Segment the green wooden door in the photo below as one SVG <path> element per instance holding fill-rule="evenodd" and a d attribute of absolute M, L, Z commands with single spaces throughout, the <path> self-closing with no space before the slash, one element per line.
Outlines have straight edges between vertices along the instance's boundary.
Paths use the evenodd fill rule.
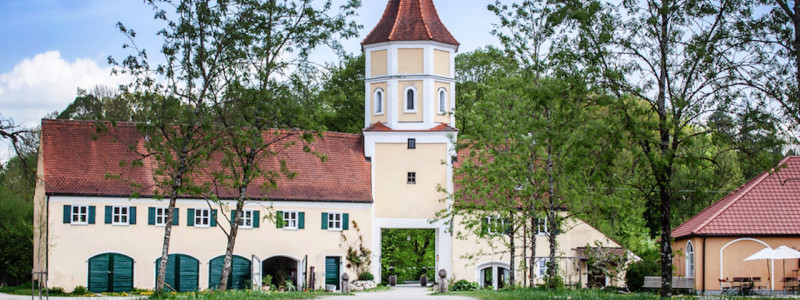
<path fill-rule="evenodd" d="M 113 253 L 105 253 L 93 257 L 89 259 L 88 271 L 89 275 L 88 282 L 89 290 L 93 292 L 130 292 L 133 288 L 133 259 L 125 255 Z"/>
<path fill-rule="evenodd" d="M 326 257 L 325 262 L 325 285 L 335 285 L 338 291 L 339 287 L 339 281 L 340 263 L 340 257 Z"/>
<path fill-rule="evenodd" d="M 251 261 L 240 256 L 233 256 L 232 261 L 232 269 L 227 284 L 227 289 L 249 289 L 248 283 L 251 278 Z M 222 272 L 224 260 L 224 256 L 220 256 L 210 260 L 209 281 L 209 288 L 216 289 L 220 280 Z"/>
<path fill-rule="evenodd" d="M 166 274 L 165 279 L 166 289 L 181 292 L 198 291 L 199 275 L 199 261 L 196 259 L 187 255 L 179 254 L 170 254 L 167 263 Z M 156 281 L 159 275 L 158 270 L 161 260 L 160 258 L 156 260 Z"/>

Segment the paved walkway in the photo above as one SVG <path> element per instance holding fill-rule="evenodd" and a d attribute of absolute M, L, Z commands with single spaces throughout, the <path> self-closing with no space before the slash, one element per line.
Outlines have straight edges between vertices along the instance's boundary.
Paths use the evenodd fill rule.
<path fill-rule="evenodd" d="M 474 300 L 473 298 L 458 296 L 449 296 L 431 295 L 433 292 L 430 288 L 426 288 L 418 286 L 396 286 L 387 291 L 367 292 L 355 292 L 353 297 L 344 295 L 340 296 L 327 296 L 318 299 L 327 300 L 370 300 L 374 299 L 389 300 L 412 299 L 421 299 L 419 298 L 435 300 Z"/>

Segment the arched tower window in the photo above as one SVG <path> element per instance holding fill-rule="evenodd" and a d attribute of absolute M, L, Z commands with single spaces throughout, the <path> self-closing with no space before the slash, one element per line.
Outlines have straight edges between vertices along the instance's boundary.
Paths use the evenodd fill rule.
<path fill-rule="evenodd" d="M 417 96 L 416 89 L 413 87 L 408 87 L 405 89 L 404 96 L 404 112 L 416 112 L 417 102 L 416 104 Z"/>
<path fill-rule="evenodd" d="M 445 114 L 447 110 L 446 105 L 447 94 L 445 89 L 441 88 L 438 93 L 438 113 L 443 115 L 444 114 Z"/>
<path fill-rule="evenodd" d="M 374 93 L 375 104 L 374 108 L 374 113 L 377 114 L 383 114 L 383 90 L 381 89 L 376 89 Z"/>
<path fill-rule="evenodd" d="M 694 277 L 695 265 L 695 255 L 692 242 L 688 241 L 687 243 L 685 256 L 686 258 L 686 277 Z"/>

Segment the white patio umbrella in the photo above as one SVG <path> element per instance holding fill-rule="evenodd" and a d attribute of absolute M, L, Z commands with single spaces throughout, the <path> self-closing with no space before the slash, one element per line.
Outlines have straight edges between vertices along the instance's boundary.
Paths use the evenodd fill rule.
<path fill-rule="evenodd" d="M 775 250 L 767 247 L 744 259 L 743 261 L 762 260 L 773 260 L 775 255 Z M 770 269 L 770 265 L 768 261 L 767 267 L 768 265 L 768 274 L 770 274 L 770 284 L 772 289 L 774 290 L 774 283 L 772 279 L 772 273 Z"/>
<path fill-rule="evenodd" d="M 785 274 L 785 260 L 788 259 L 800 259 L 800 251 L 795 250 L 788 247 L 784 245 L 782 245 L 775 249 L 773 253 L 774 257 L 774 259 L 779 259 L 783 260 L 783 273 L 781 274 Z"/>

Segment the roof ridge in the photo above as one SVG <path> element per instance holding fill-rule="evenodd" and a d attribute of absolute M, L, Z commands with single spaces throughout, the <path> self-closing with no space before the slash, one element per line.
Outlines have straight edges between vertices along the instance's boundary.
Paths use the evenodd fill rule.
<path fill-rule="evenodd" d="M 760 183 L 766 178 L 769 177 L 770 171 L 766 171 L 761 173 L 761 174 L 745 184 L 745 185 L 735 190 L 728 194 L 728 196 L 733 195 L 734 197 L 730 202 L 726 204 L 720 209 L 715 213 L 709 217 L 703 222 L 693 230 L 698 232 L 702 229 L 718 216 L 729 208 L 746 194 Z M 705 209 L 710 209 L 713 205 L 710 206 Z M 694 216 L 699 216 L 702 212 L 696 215 Z M 726 195 L 723 199 L 728 197 Z"/>
<path fill-rule="evenodd" d="M 401 6 L 402 5 L 398 4 L 398 8 L 393 21 L 392 25 L 391 30 L 388 35 L 388 40 L 391 41 L 393 40 L 393 36 L 397 28 L 397 24 L 400 18 L 401 11 Z M 389 4 L 387 4 L 387 10 L 391 1 L 392 0 L 390 0 Z M 380 20 L 379 23 L 380 25 Z M 378 27 L 377 25 L 376 28 Z"/>

